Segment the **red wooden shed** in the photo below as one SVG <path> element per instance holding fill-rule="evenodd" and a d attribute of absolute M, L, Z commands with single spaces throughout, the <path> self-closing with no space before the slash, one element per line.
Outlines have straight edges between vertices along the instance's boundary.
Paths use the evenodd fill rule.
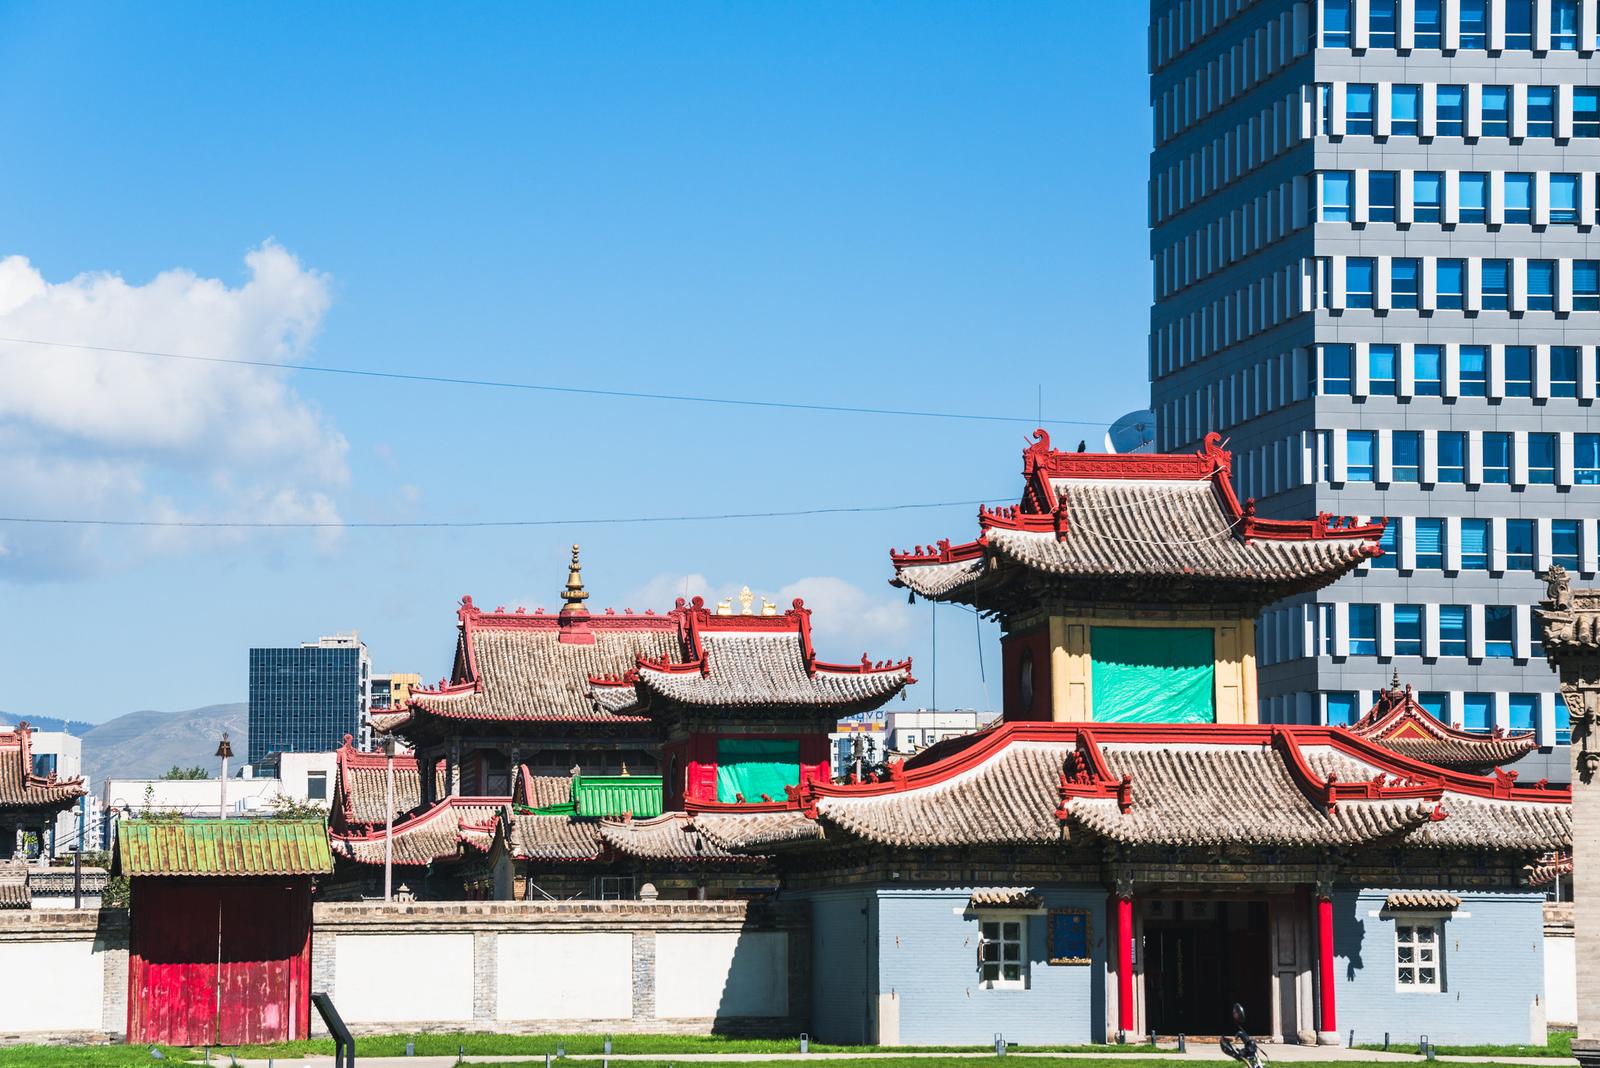
<path fill-rule="evenodd" d="M 232 820 L 130 821 L 120 822 L 112 871 L 130 878 L 131 898 L 128 1020 L 128 1041 L 192 1046 L 276 1042 L 309 1036 L 311 895 L 314 877 L 333 870 L 326 828 L 320 820 Z"/>

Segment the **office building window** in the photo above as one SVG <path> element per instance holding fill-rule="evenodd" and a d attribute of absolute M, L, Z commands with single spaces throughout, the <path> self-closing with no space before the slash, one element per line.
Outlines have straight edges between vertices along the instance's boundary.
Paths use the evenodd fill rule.
<path fill-rule="evenodd" d="M 1368 364 L 1369 394 L 1376 396 L 1396 396 L 1397 347 L 1393 345 L 1370 345 L 1368 349 Z"/>
<path fill-rule="evenodd" d="M 1373 482 L 1375 478 L 1375 449 L 1376 431 L 1347 431 L 1347 482 Z"/>
<path fill-rule="evenodd" d="M 1397 604 L 1393 607 L 1394 655 L 1401 656 L 1420 656 L 1422 652 L 1423 629 L 1422 618 L 1422 607 L 1418 605 Z"/>
<path fill-rule="evenodd" d="M 1414 564 L 1417 569 L 1443 570 L 1444 564 L 1445 520 L 1436 518 L 1418 518 L 1415 524 L 1415 551 Z"/>
<path fill-rule="evenodd" d="M 1533 382 L 1534 350 L 1528 346 L 1507 346 L 1504 355 L 1505 377 L 1505 395 L 1509 397 L 1531 397 Z"/>
<path fill-rule="evenodd" d="M 1501 0 L 1505 5 L 1505 48 L 1515 50 L 1531 50 L 1533 41 L 1534 0 Z"/>
<path fill-rule="evenodd" d="M 1466 433 L 1457 431 L 1440 431 L 1437 436 L 1438 482 L 1445 484 L 1464 484 L 1465 472 Z"/>
<path fill-rule="evenodd" d="M 1319 125 L 1319 133 L 1325 136 L 1332 135 L 1332 86 L 1324 83 L 1317 86 Z"/>
<path fill-rule="evenodd" d="M 1537 729 L 1539 702 L 1538 694 L 1509 694 L 1508 707 L 1508 728 L 1514 731 L 1531 731 Z"/>
<path fill-rule="evenodd" d="M 1392 462 L 1392 482 L 1418 482 L 1420 474 L 1421 431 L 1394 431 L 1391 436 Z"/>
<path fill-rule="evenodd" d="M 1486 571 L 1489 565 L 1489 544 L 1491 524 L 1489 519 L 1473 518 L 1463 518 L 1461 522 L 1460 532 L 1461 565 L 1463 570 Z"/>
<path fill-rule="evenodd" d="M 1529 260 L 1526 267 L 1527 287 L 1527 309 L 1534 311 L 1550 311 L 1554 309 L 1556 268 L 1554 260 Z"/>
<path fill-rule="evenodd" d="M 1467 656 L 1467 624 L 1468 614 L 1465 606 L 1441 605 L 1439 609 L 1439 655 L 1444 656 Z"/>
<path fill-rule="evenodd" d="M 1413 394 L 1422 397 L 1436 397 L 1441 395 L 1443 352 L 1442 347 L 1435 345 L 1416 345 L 1413 350 Z"/>
<path fill-rule="evenodd" d="M 1574 435 L 1574 482 L 1579 485 L 1600 485 L 1600 434 L 1579 433 Z"/>
<path fill-rule="evenodd" d="M 1551 0 L 1551 46 L 1553 50 L 1576 50 L 1578 45 L 1578 0 Z"/>
<path fill-rule="evenodd" d="M 1398 566 L 1398 536 L 1399 528 L 1397 523 L 1391 520 L 1385 527 L 1380 536 L 1379 543 L 1380 555 L 1371 559 L 1370 566 L 1375 569 L 1396 570 Z"/>
<path fill-rule="evenodd" d="M 1413 179 L 1413 218 L 1415 222 L 1440 222 L 1442 218 L 1442 200 L 1443 176 L 1441 172 L 1424 172 L 1415 172 Z"/>
<path fill-rule="evenodd" d="M 1528 438 L 1528 484 L 1537 484 L 1554 485 L 1555 475 L 1557 444 L 1557 435 L 1553 433 L 1529 433 Z"/>
<path fill-rule="evenodd" d="M 1346 260 L 1346 307 L 1353 309 L 1369 309 L 1373 307 L 1374 291 L 1375 259 L 1367 257 L 1351 257 Z"/>
<path fill-rule="evenodd" d="M 1353 173 L 1348 171 L 1324 172 L 1321 176 L 1321 221 L 1334 222 L 1349 222 L 1352 218 L 1352 201 Z"/>
<path fill-rule="evenodd" d="M 1415 0 L 1414 11 L 1414 47 L 1419 48 L 1437 49 L 1442 47 L 1442 33 L 1441 0 Z"/>
<path fill-rule="evenodd" d="M 1556 91 L 1554 87 L 1542 86 L 1530 86 L 1527 91 L 1527 137 L 1551 138 L 1555 137 L 1556 105 Z"/>
<path fill-rule="evenodd" d="M 1487 391 L 1488 349 L 1484 346 L 1461 346 L 1459 350 L 1460 376 L 1460 395 L 1464 397 L 1486 397 Z"/>
<path fill-rule="evenodd" d="M 1515 610 L 1510 606 L 1487 605 L 1484 610 L 1485 626 L 1485 656 L 1491 658 L 1512 658 L 1514 654 L 1514 624 Z"/>
<path fill-rule="evenodd" d="M 1575 174 L 1551 174 L 1549 181 L 1549 219 L 1552 224 L 1576 224 L 1579 220 L 1578 208 L 1579 176 Z"/>
<path fill-rule="evenodd" d="M 1487 733 L 1493 730 L 1493 693 L 1465 693 L 1463 704 L 1463 727 L 1468 730 Z"/>
<path fill-rule="evenodd" d="M 1510 132 L 1511 92 L 1509 86 L 1497 85 L 1486 85 L 1481 87 L 1481 136 L 1492 137 L 1508 137 Z"/>
<path fill-rule="evenodd" d="M 1322 7 L 1323 23 L 1322 46 L 1333 48 L 1350 48 L 1352 43 L 1351 30 L 1351 8 L 1352 0 L 1324 0 Z"/>
<path fill-rule="evenodd" d="M 1571 519 L 1556 519 L 1551 521 L 1551 560 L 1573 573 L 1580 572 L 1581 540 L 1581 525 L 1579 520 Z"/>
<path fill-rule="evenodd" d="M 1393 85 L 1391 89 L 1391 134 L 1397 136 L 1416 136 L 1420 133 L 1421 87 L 1416 85 Z"/>
<path fill-rule="evenodd" d="M 1573 92 L 1573 135 L 1578 138 L 1593 138 L 1600 137 L 1600 88 L 1576 87 Z"/>
<path fill-rule="evenodd" d="M 1580 260 L 1573 263 L 1573 307 L 1575 311 L 1600 311 L 1600 261 L 1592 260 Z"/>
<path fill-rule="evenodd" d="M 1470 50 L 1487 50 L 1488 34 L 1487 0 L 1461 0 L 1460 9 L 1460 48 Z"/>
<path fill-rule="evenodd" d="M 1369 48 L 1396 48 L 1397 16 L 1397 8 L 1398 0 L 1369 0 Z"/>
<path fill-rule="evenodd" d="M 1436 306 L 1442 310 L 1461 310 L 1464 306 L 1465 264 L 1463 260 L 1455 259 L 1441 259 L 1436 262 Z"/>
<path fill-rule="evenodd" d="M 1346 134 L 1373 134 L 1374 128 L 1376 86 L 1369 83 L 1348 83 L 1346 87 Z"/>
<path fill-rule="evenodd" d="M 1484 310 L 1498 311 L 1509 310 L 1510 261 L 1505 259 L 1487 259 L 1482 262 L 1482 282 L 1481 305 Z"/>
<path fill-rule="evenodd" d="M 1459 177 L 1459 221 L 1463 223 L 1487 223 L 1488 174 L 1481 172 L 1463 172 Z"/>
<path fill-rule="evenodd" d="M 1391 307 L 1395 309 L 1415 309 L 1419 307 L 1420 287 L 1420 260 L 1412 258 L 1397 258 L 1391 261 Z"/>
<path fill-rule="evenodd" d="M 1512 443 L 1512 435 L 1504 432 L 1484 432 L 1483 437 L 1483 480 L 1485 484 L 1509 484 L 1510 478 Z"/>
<path fill-rule="evenodd" d="M 1397 220 L 1398 197 L 1398 172 L 1390 171 L 1371 171 L 1368 176 L 1368 220 L 1374 222 L 1393 222 Z"/>
<path fill-rule="evenodd" d="M 1557 398 L 1575 398 L 1577 394 L 1579 367 L 1579 348 L 1572 346 L 1552 346 L 1550 354 L 1550 396 Z"/>
<path fill-rule="evenodd" d="M 1536 538 L 1536 521 L 1532 519 L 1507 519 L 1506 524 L 1506 566 L 1509 571 L 1534 570 Z"/>
<path fill-rule="evenodd" d="M 1436 115 L 1436 135 L 1441 136 L 1464 137 L 1465 97 L 1465 87 L 1461 85 L 1441 85 L 1436 87 L 1435 111 Z"/>
<path fill-rule="evenodd" d="M 1442 945 L 1442 921 L 1437 919 L 1421 919 L 1409 916 L 1396 923 L 1396 990 L 1405 993 L 1436 993 L 1442 990 L 1440 960 Z"/>
<path fill-rule="evenodd" d="M 1331 692 L 1326 695 L 1327 707 L 1327 724 L 1333 726 L 1347 726 L 1353 724 L 1359 717 L 1357 694 L 1353 692 Z"/>
<path fill-rule="evenodd" d="M 1349 654 L 1354 655 L 1376 655 L 1378 650 L 1377 642 L 1378 630 L 1378 606 L 1374 604 L 1353 603 L 1348 605 L 1349 615 Z"/>
<path fill-rule="evenodd" d="M 1442 722 L 1448 722 L 1448 694 L 1441 692 L 1424 692 L 1417 693 L 1416 699 L 1419 706 L 1432 717 Z"/>
<path fill-rule="evenodd" d="M 1351 392 L 1353 357 L 1353 347 L 1349 345 L 1324 345 L 1322 349 L 1322 366 L 1323 370 L 1322 393 L 1326 395 L 1349 396 Z"/>
<path fill-rule="evenodd" d="M 1519 223 L 1526 224 L 1533 222 L 1532 212 L 1534 177 L 1529 173 L 1509 173 L 1505 175 L 1504 198 L 1504 221 L 1509 224 Z"/>
<path fill-rule="evenodd" d="M 307 799 L 314 801 L 326 800 L 328 796 L 327 785 L 327 771 L 309 771 L 307 775 Z"/>

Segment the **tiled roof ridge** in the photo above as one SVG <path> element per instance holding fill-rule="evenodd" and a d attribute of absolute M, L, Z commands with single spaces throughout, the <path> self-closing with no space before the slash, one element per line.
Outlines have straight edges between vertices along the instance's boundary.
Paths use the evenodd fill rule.
<path fill-rule="evenodd" d="M 14 797 L 0 795 L 0 804 L 27 808 L 30 804 L 42 806 L 57 806 L 64 802 L 70 802 L 87 793 L 82 776 L 59 780 L 53 770 L 48 776 L 40 776 L 33 771 L 31 747 L 32 726 L 22 719 L 13 728 L 0 732 L 0 761 L 6 752 L 16 752 L 18 762 L 14 784 L 21 794 Z M 42 791 L 45 796 L 29 797 L 35 791 Z M 8 788 L 13 782 L 5 782 Z M 4 780 L 10 776 L 0 776 Z"/>
<path fill-rule="evenodd" d="M 1526 742 L 1529 749 L 1537 747 L 1536 732 L 1532 730 L 1511 732 L 1497 726 L 1490 734 L 1476 733 L 1460 729 L 1433 716 L 1414 699 L 1412 686 L 1407 682 L 1401 690 L 1397 676 L 1391 687 L 1380 691 L 1376 703 L 1361 719 L 1346 729 L 1357 736 L 1380 744 L 1403 725 L 1412 726 L 1438 740 L 1473 745 L 1483 745 L 1498 741 Z"/>

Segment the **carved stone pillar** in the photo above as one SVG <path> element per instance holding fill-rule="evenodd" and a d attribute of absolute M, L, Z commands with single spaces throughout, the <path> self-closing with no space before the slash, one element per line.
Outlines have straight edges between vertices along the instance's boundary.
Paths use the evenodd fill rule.
<path fill-rule="evenodd" d="M 1600 1068 L 1600 589 L 1571 590 L 1566 571 L 1557 564 L 1546 574 L 1547 596 L 1536 612 L 1547 658 L 1558 673 L 1560 692 L 1571 726 L 1571 751 L 1573 763 L 1573 804 L 1574 924 L 1576 961 L 1577 1031 L 1572 1052 L 1586 1068 Z"/>

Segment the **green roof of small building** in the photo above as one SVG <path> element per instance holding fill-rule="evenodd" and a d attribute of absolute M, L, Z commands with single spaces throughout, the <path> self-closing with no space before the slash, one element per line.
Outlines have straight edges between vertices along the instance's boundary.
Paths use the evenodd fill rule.
<path fill-rule="evenodd" d="M 191 819 L 171 821 L 132 819 L 119 821 L 112 874 L 130 876 L 271 876 L 328 874 L 334 869 L 326 825 L 320 820 L 236 819 Z"/>

